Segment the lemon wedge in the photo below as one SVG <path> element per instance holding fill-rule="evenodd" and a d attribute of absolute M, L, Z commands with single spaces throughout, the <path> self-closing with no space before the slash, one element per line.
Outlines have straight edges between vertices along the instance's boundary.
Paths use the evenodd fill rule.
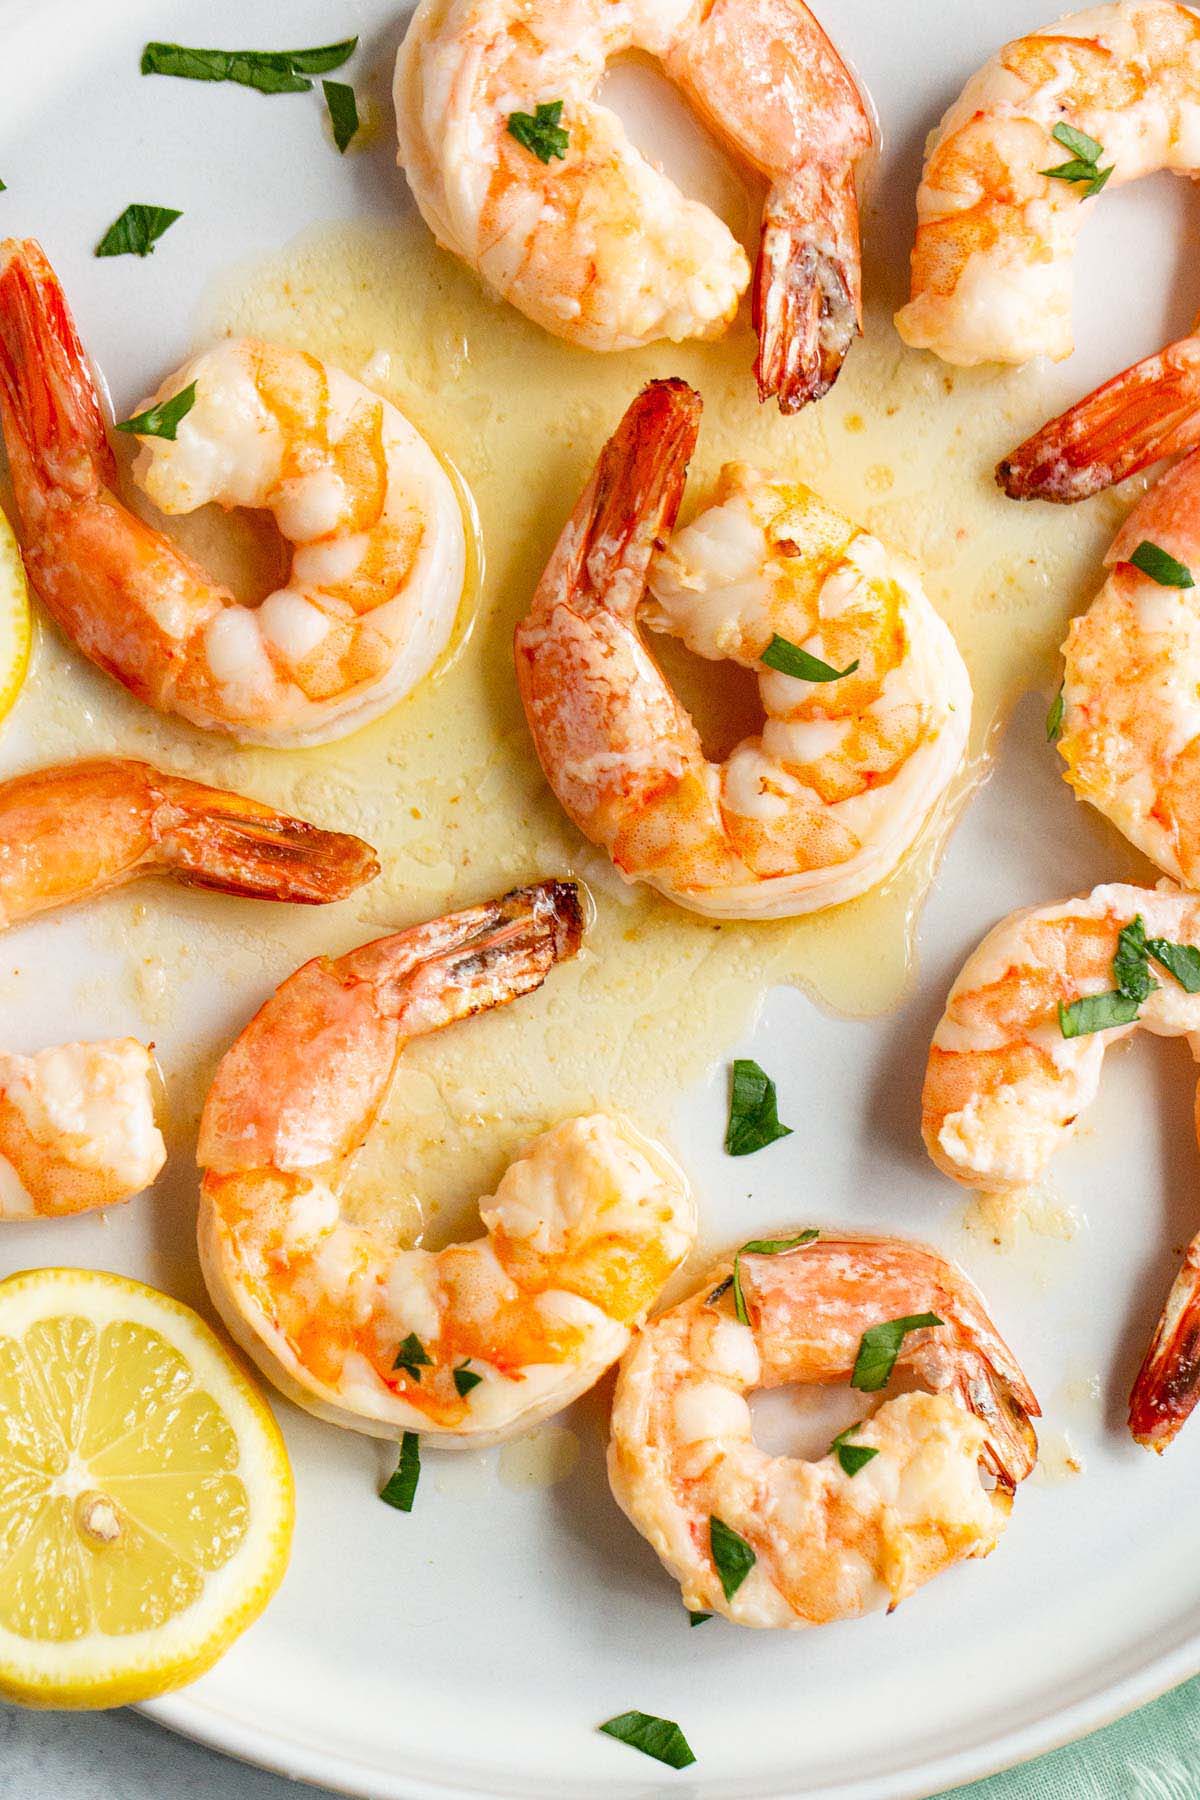
<path fill-rule="evenodd" d="M 204 1322 L 187 1307 L 130 1279 L 87 1270 L 49 1269 L 22 1273 L 0 1283 L 0 1696 L 28 1705 L 95 1708 L 143 1700 L 190 1681 L 209 1667 L 262 1610 L 282 1579 L 288 1560 L 294 1517 L 293 1481 L 283 1438 L 265 1401 Z"/>
<path fill-rule="evenodd" d="M 27 670 L 31 639 L 31 614 L 23 563 L 15 537 L 4 514 L 0 511 L 0 718 L 4 717 L 15 702 Z"/>

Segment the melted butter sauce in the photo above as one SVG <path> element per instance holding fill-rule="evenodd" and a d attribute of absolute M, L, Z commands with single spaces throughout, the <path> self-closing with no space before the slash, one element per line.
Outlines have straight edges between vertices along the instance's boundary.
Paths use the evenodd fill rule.
<path fill-rule="evenodd" d="M 188 988 L 215 960 L 248 1010 L 298 963 L 548 875 L 573 875 L 588 884 L 596 913 L 581 956 L 520 1004 L 409 1047 L 386 1110 L 353 1175 L 357 1212 L 411 1242 L 437 1214 L 436 1239 L 454 1235 L 473 1196 L 491 1189 L 519 1143 L 560 1117 L 601 1105 L 626 1109 L 649 1131 L 667 1129 L 676 1098 L 739 1034 L 772 984 L 796 983 L 826 1007 L 865 1017 L 895 1006 L 912 980 L 916 920 L 952 820 L 985 770 L 996 724 L 1022 685 L 1052 685 L 1066 621 L 1099 587 L 1100 558 L 1140 484 L 1076 509 L 1014 506 L 994 487 L 993 463 L 1041 418 L 1037 372 L 954 371 L 900 344 L 887 305 L 877 304 L 833 394 L 791 421 L 757 402 L 752 380 L 753 343 L 744 317 L 724 341 L 605 358 L 559 343 L 486 294 L 414 217 L 315 229 L 274 258 L 234 272 L 204 306 L 198 337 L 245 332 L 301 347 L 363 379 L 398 405 L 470 486 L 482 541 L 452 647 L 435 673 L 391 713 L 340 744 L 295 753 L 238 747 L 150 714 L 44 631 L 22 707 L 43 760 L 114 748 L 231 786 L 367 838 L 381 854 L 383 877 L 342 906 L 282 920 L 276 910 L 232 901 L 202 917 L 168 884 L 105 900 L 94 934 L 151 1027 L 186 1008 Z M 686 914 L 645 889 L 629 887 L 563 816 L 534 757 L 512 673 L 511 635 L 599 449 L 642 383 L 670 373 L 700 388 L 706 408 L 684 516 L 697 509 L 723 460 L 743 459 L 802 478 L 914 562 L 959 642 L 976 688 L 971 757 L 948 800 L 901 867 L 873 894 L 825 915 L 778 923 L 719 924 Z M 203 515 L 169 526 L 190 551 L 247 597 L 267 592 L 279 576 L 279 546 L 254 518 Z M 730 675 L 666 647 L 663 659 L 717 755 L 755 724 L 752 698 L 729 707 Z M 191 1126 L 223 1042 L 167 1059 L 177 1126 Z M 868 292 L 887 286 L 868 269 Z"/>

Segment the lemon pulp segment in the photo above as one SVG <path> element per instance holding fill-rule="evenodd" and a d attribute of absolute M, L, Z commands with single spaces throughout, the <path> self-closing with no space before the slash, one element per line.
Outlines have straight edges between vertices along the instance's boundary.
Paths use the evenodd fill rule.
<path fill-rule="evenodd" d="M 292 1478 L 281 1436 L 266 1403 L 201 1319 L 187 1308 L 131 1280 L 90 1271 L 43 1269 L 0 1282 L 0 1694 L 30 1704 L 97 1707 L 147 1698 L 201 1674 L 260 1612 L 283 1577 L 294 1519 Z"/>

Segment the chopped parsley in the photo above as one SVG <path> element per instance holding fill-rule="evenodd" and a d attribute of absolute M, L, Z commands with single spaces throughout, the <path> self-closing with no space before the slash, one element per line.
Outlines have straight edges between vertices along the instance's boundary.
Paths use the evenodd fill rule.
<path fill-rule="evenodd" d="M 483 1381 L 482 1375 L 470 1369 L 470 1358 L 455 1368 L 453 1372 L 453 1379 L 456 1390 L 460 1397 L 464 1398 Z"/>
<path fill-rule="evenodd" d="M 1168 940 L 1155 938 L 1146 940 L 1146 947 L 1150 956 L 1172 976 L 1188 994 L 1200 993 L 1200 950 L 1191 945 L 1174 943 Z"/>
<path fill-rule="evenodd" d="M 1100 192 L 1113 173 L 1113 164 L 1103 169 L 1099 165 L 1104 152 L 1101 144 L 1091 137 L 1066 123 L 1058 123 L 1051 134 L 1056 141 L 1071 153 L 1071 160 L 1040 172 L 1046 177 L 1068 183 L 1083 184 L 1083 197 L 1088 198 Z"/>
<path fill-rule="evenodd" d="M 1067 1006 L 1059 1002 L 1058 1013 L 1061 1034 L 1064 1039 L 1071 1039 L 1133 1023 L 1138 1017 L 1141 1002 L 1119 992 L 1114 991 L 1081 998 Z"/>
<path fill-rule="evenodd" d="M 1120 931 L 1113 961 L 1114 990 L 1057 1006 L 1062 1037 L 1069 1039 L 1133 1023 L 1137 1018 L 1142 1004 L 1159 986 L 1149 972 L 1149 960 L 1157 962 L 1189 993 L 1200 993 L 1200 948 L 1146 935 L 1144 919 L 1139 915 Z"/>
<path fill-rule="evenodd" d="M 379 1498 L 390 1506 L 403 1512 L 411 1512 L 420 1477 L 420 1451 L 418 1434 L 406 1431 L 401 1440 L 398 1467 L 380 1492 Z"/>
<path fill-rule="evenodd" d="M 828 683 L 846 678 L 858 669 L 860 663 L 856 658 L 847 668 L 840 670 L 777 634 L 772 637 L 760 660 L 765 666 L 794 678 L 816 683 Z"/>
<path fill-rule="evenodd" d="M 791 1129 L 778 1120 L 776 1087 L 757 1062 L 751 1059 L 738 1059 L 733 1062 L 729 1114 L 724 1147 L 730 1156 L 748 1155 L 791 1133 Z"/>
<path fill-rule="evenodd" d="M 1053 744 L 1058 742 L 1062 734 L 1065 709 L 1065 684 L 1061 684 L 1047 714 L 1046 723 L 1046 737 L 1048 743 Z"/>
<path fill-rule="evenodd" d="M 890 1377 L 906 1336 L 917 1330 L 940 1326 L 944 1322 L 934 1313 L 923 1313 L 882 1322 L 868 1329 L 862 1336 L 851 1380 L 851 1386 L 861 1391 L 874 1392 L 883 1388 Z"/>
<path fill-rule="evenodd" d="M 180 210 L 139 203 L 129 205 L 106 231 L 93 252 L 98 257 L 108 257 L 126 254 L 135 254 L 142 258 L 152 253 L 155 243 L 172 224 L 182 216 Z"/>
<path fill-rule="evenodd" d="M 852 1445 L 846 1440 L 862 1429 L 862 1421 L 849 1426 L 832 1440 L 829 1449 L 829 1454 L 835 1454 L 844 1473 L 851 1478 L 879 1454 L 878 1449 L 872 1447 Z"/>
<path fill-rule="evenodd" d="M 296 93 L 310 90 L 313 82 L 305 77 L 329 73 L 346 62 L 356 49 L 358 38 L 354 37 L 335 44 L 310 49 L 275 51 L 206 49 L 164 42 L 146 43 L 139 66 L 143 75 L 160 75 L 207 82 L 231 82 L 267 94 Z"/>
<path fill-rule="evenodd" d="M 1129 563 L 1159 585 L 1190 590 L 1195 584 L 1190 570 L 1158 545 L 1148 540 L 1143 540 L 1129 558 Z"/>
<path fill-rule="evenodd" d="M 347 84 L 335 81 L 323 80 L 322 87 L 331 123 L 335 144 L 340 153 L 344 153 L 359 129 L 359 119 L 354 89 Z"/>
<path fill-rule="evenodd" d="M 710 1620 L 714 1615 L 709 1612 L 703 1612 L 689 1611 L 689 1619 L 690 1627 L 694 1628 Z"/>
<path fill-rule="evenodd" d="M 116 424 L 116 430 L 144 437 L 153 437 L 175 442 L 179 423 L 191 410 L 196 401 L 197 383 L 193 381 L 171 398 L 132 417 Z"/>
<path fill-rule="evenodd" d="M 409 1334 L 399 1346 L 393 1366 L 394 1371 L 403 1370 L 412 1379 L 419 1382 L 421 1378 L 421 1368 L 431 1366 L 431 1360 L 415 1332 Z"/>
<path fill-rule="evenodd" d="M 553 158 L 566 159 L 570 133 L 559 125 L 565 102 L 559 100 L 538 104 L 533 114 L 518 111 L 512 112 L 507 121 L 507 131 L 521 144 L 547 166 Z"/>
<path fill-rule="evenodd" d="M 615 1717 L 600 1725 L 598 1729 L 650 1757 L 675 1769 L 682 1769 L 694 1763 L 696 1759 L 679 1725 L 673 1721 L 639 1711 L 629 1711 Z"/>
<path fill-rule="evenodd" d="M 732 1599 L 756 1563 L 756 1554 L 748 1542 L 713 1513 L 709 1520 L 710 1551 L 726 1600 Z"/>

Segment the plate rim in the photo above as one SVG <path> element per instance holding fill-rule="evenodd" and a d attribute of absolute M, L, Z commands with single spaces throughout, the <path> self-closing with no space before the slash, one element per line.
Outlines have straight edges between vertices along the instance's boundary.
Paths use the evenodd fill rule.
<path fill-rule="evenodd" d="M 1035 1719 L 916 1768 L 818 1787 L 738 1787 L 739 1800 L 933 1800 L 952 1789 L 1000 1774 L 1079 1741 L 1139 1710 L 1200 1674 L 1200 1633 L 1199 1629 L 1168 1653 L 1063 1709 L 1049 1710 Z M 168 1731 L 252 1766 L 361 1800 L 496 1800 L 495 1791 L 478 1785 L 478 1776 L 464 1784 L 455 1778 L 432 1780 L 309 1747 L 239 1719 L 183 1690 L 146 1702 L 134 1709 Z M 721 1800 L 720 1790 L 714 1790 L 712 1800 Z"/>
<path fill-rule="evenodd" d="M 1108 1681 L 1100 1675 L 1093 1690 L 1067 1707 L 1057 1706 L 1049 1691 L 1040 1710 L 1013 1726 L 985 1731 L 975 1743 L 883 1776 L 849 1777 L 833 1786 L 770 1785 L 738 1790 L 743 1800 L 926 1800 L 948 1789 L 1001 1773 L 1069 1745 L 1151 1703 L 1200 1672 L 1200 1629 L 1199 1625 L 1185 1638 L 1161 1653 L 1148 1644 L 1142 1665 Z M 478 1773 L 466 1779 L 449 1767 L 445 1777 L 413 1774 L 299 1740 L 268 1726 L 258 1725 L 186 1688 L 134 1709 L 156 1725 L 217 1752 L 289 1779 L 312 1783 L 365 1800 L 494 1800 L 495 1790 L 482 1785 Z M 36 19 L 16 0 L 0 0 L 0 16 L 13 32 L 45 32 L 52 0 Z M 614 1783 L 614 1793 L 648 1792 L 655 1773 L 648 1770 L 640 1789 L 632 1780 Z M 71 0 L 59 0 L 53 11 L 77 11 Z M 714 1800 L 730 1790 L 719 1787 L 711 1790 Z"/>

